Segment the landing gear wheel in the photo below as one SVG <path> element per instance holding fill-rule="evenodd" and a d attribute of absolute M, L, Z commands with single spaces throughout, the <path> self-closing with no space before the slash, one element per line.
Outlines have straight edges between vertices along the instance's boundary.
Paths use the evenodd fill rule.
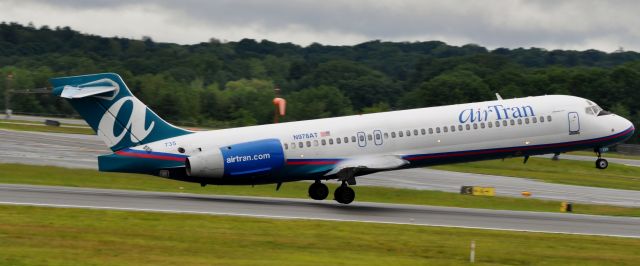
<path fill-rule="evenodd" d="M 605 159 L 600 158 L 596 160 L 595 165 L 596 163 L 596 168 L 601 169 L 606 169 L 608 166 L 608 161 Z"/>
<path fill-rule="evenodd" d="M 324 184 L 318 181 L 314 182 L 316 183 L 311 184 L 308 190 L 309 197 L 315 200 L 322 200 L 326 199 L 329 193 L 329 191 L 328 187 Z"/>
<path fill-rule="evenodd" d="M 342 185 L 335 190 L 334 195 L 334 199 L 338 202 L 344 204 L 348 204 L 352 202 L 355 198 L 355 194 L 354 190 L 346 185 Z"/>

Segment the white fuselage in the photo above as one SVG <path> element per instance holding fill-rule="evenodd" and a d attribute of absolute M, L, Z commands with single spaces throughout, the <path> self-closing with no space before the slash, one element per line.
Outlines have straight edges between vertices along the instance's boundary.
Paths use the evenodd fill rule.
<path fill-rule="evenodd" d="M 187 157 L 206 151 L 219 149 L 227 145 L 264 139 L 276 139 L 280 141 L 287 163 L 327 159 L 345 160 L 377 156 L 396 156 L 411 162 L 403 167 L 409 167 L 458 161 L 489 159 L 489 158 L 558 152 L 589 147 L 603 147 L 629 137 L 633 132 L 633 125 L 627 120 L 614 114 L 600 115 L 588 112 L 589 108 L 596 105 L 585 99 L 571 96 L 551 95 L 482 102 L 350 116 L 200 132 L 146 144 L 147 149 L 167 153 L 180 154 L 177 148 L 183 148 Z M 456 160 L 435 160 L 453 154 Z M 132 149 L 144 149 L 139 146 Z M 294 179 L 306 179 L 299 176 Z"/>

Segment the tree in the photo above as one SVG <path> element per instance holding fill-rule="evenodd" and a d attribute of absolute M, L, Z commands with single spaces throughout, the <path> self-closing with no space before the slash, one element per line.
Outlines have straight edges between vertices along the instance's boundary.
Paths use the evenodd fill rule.
<path fill-rule="evenodd" d="M 330 86 L 319 86 L 292 93 L 287 97 L 287 115 L 285 116 L 285 120 L 289 121 L 340 116 L 347 115 L 352 113 L 350 100 L 338 89 Z"/>
<path fill-rule="evenodd" d="M 461 70 L 444 73 L 438 76 L 429 81 L 425 82 L 418 88 L 406 94 L 403 98 L 401 104 L 404 107 L 420 107 L 446 105 L 451 104 L 487 100 L 491 98 L 492 94 L 487 85 L 478 76 L 468 71 Z"/>

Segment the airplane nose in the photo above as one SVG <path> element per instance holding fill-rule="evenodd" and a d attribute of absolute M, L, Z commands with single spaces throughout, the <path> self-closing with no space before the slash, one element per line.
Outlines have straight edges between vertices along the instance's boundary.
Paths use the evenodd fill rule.
<path fill-rule="evenodd" d="M 626 119 L 625 120 L 627 124 L 627 128 L 631 128 L 632 130 L 632 135 L 635 130 L 635 128 L 633 124 L 630 120 Z"/>
<path fill-rule="evenodd" d="M 617 129 L 615 130 L 628 131 L 630 130 L 630 132 L 628 132 L 628 135 L 632 135 L 634 133 L 635 129 L 635 128 L 632 122 L 629 120 L 621 116 L 617 116 L 619 122 L 615 124 L 619 125 L 619 129 Z"/>

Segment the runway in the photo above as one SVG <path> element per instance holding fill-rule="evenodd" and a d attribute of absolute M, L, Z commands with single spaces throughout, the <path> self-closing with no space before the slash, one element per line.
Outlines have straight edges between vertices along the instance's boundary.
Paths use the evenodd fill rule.
<path fill-rule="evenodd" d="M 365 222 L 488 229 L 556 233 L 615 236 L 640 238 L 640 218 L 600 216 L 557 213 L 522 212 L 393 204 L 366 203 L 356 202 L 350 205 L 344 205 L 329 201 L 318 202 L 311 200 L 231 196 L 214 196 L 178 193 L 168 193 L 61 187 L 18 185 L 0 185 L 0 204 L 119 210 L 242 216 L 272 218 Z"/>
<path fill-rule="evenodd" d="M 522 191 L 528 191 L 532 193 L 532 198 L 548 199 L 555 200 L 636 207 L 640 207 L 640 191 L 599 188 L 548 183 L 522 178 L 462 173 L 443 171 L 426 168 L 404 170 L 378 173 L 358 178 L 358 185 L 445 191 L 446 192 L 459 192 L 460 187 L 464 185 L 490 186 L 496 188 L 496 193 L 501 196 L 520 197 Z M 15 163 L 58 166 L 64 167 L 93 169 L 97 168 L 97 155 L 110 152 L 97 136 L 85 135 L 27 132 L 0 130 L 0 163 Z"/>

